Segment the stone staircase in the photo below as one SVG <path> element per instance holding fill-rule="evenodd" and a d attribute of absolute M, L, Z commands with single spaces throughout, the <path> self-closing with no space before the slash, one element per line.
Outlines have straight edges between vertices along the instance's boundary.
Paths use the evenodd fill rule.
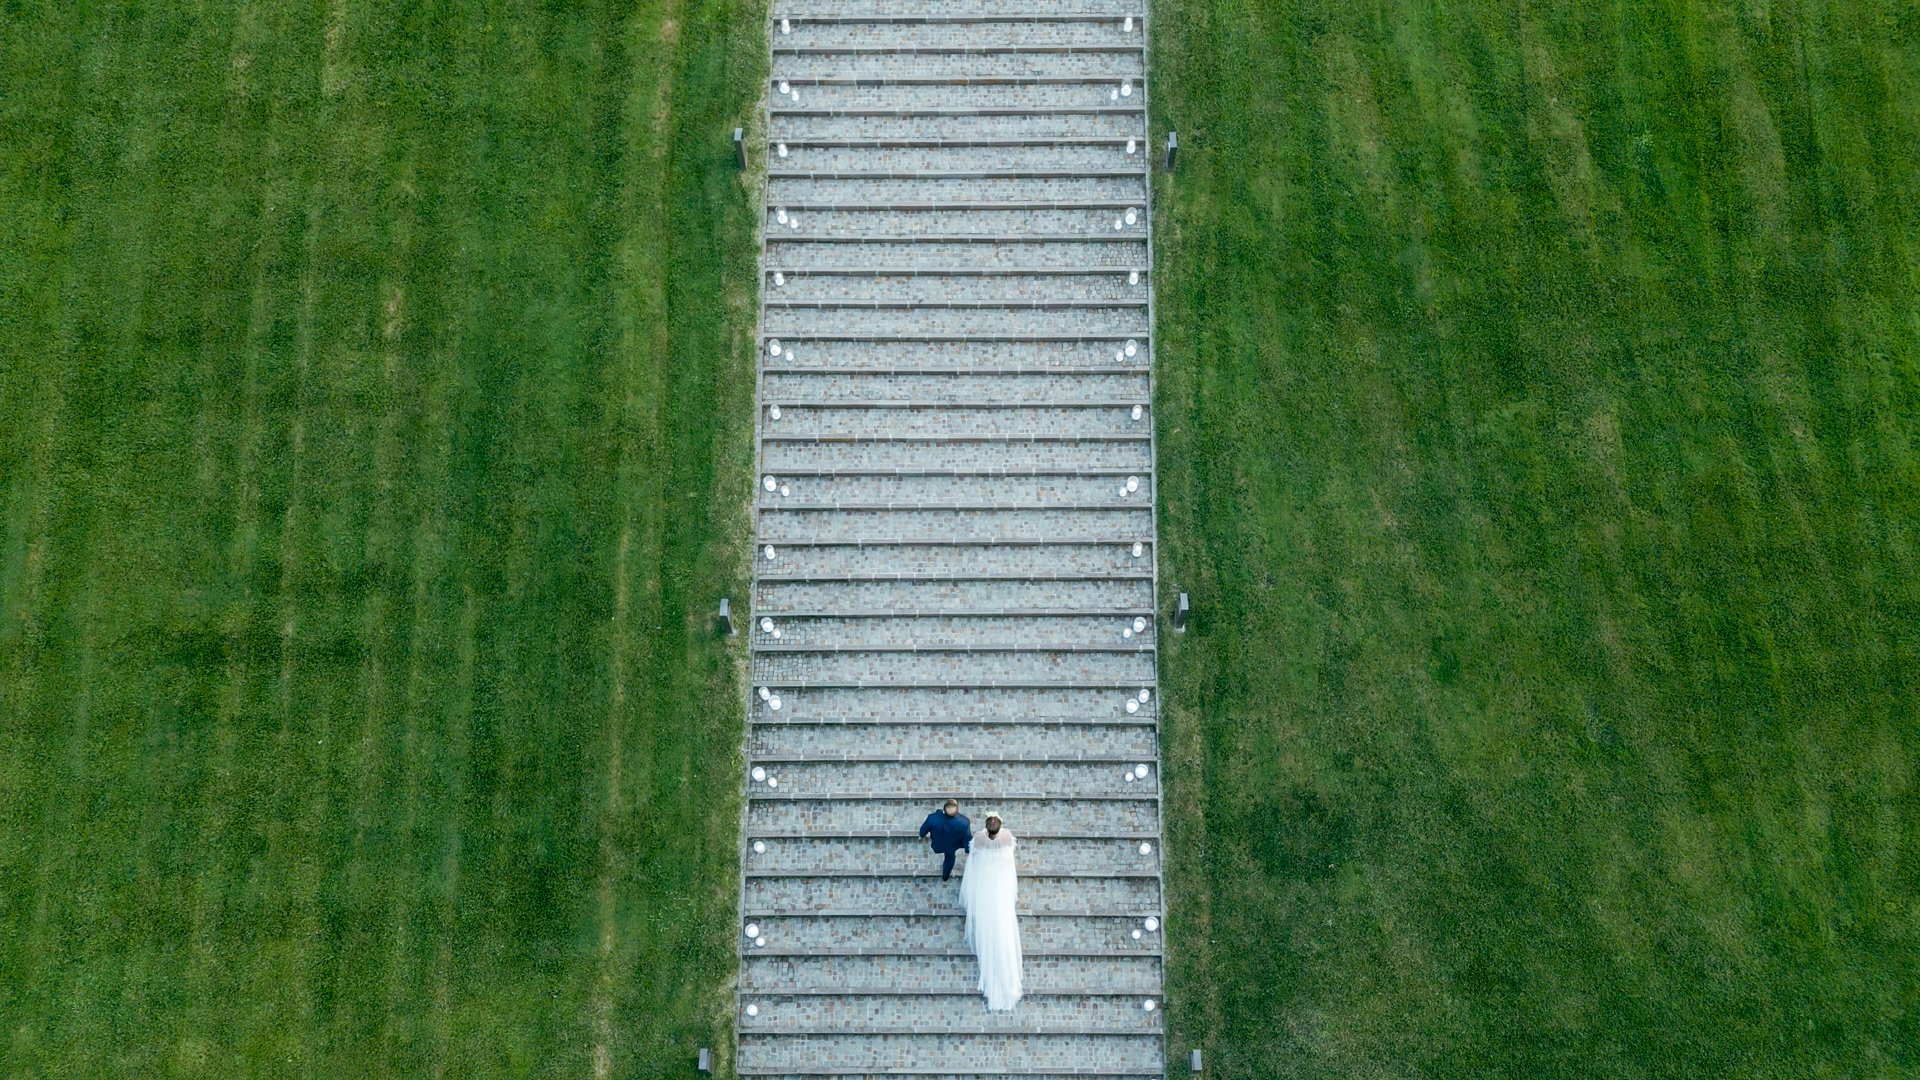
<path fill-rule="evenodd" d="M 737 1072 L 751 1077 L 1141 1080 L 1163 1077 L 1161 877 L 1149 195 L 1145 0 L 776 0 L 772 14 L 760 358 L 755 575 L 749 621 L 751 693 L 742 878 Z M 914 834 L 921 819 L 947 797 L 957 797 L 979 831 L 992 808 L 1022 840 L 1020 905 L 1027 995 L 1012 1013 L 987 1013 L 963 939 L 957 881 L 939 881 L 938 860 Z"/>

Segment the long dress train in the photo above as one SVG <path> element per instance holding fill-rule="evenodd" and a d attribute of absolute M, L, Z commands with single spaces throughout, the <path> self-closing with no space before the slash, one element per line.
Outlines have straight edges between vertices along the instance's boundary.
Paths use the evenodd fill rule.
<path fill-rule="evenodd" d="M 985 995 L 988 1009 L 996 1011 L 1011 1010 L 1022 995 L 1022 951 L 1016 911 L 1017 879 L 1014 836 L 1003 827 L 996 839 L 976 833 L 961 882 L 961 899 L 965 914 L 965 941 L 979 960 L 979 990 Z"/>

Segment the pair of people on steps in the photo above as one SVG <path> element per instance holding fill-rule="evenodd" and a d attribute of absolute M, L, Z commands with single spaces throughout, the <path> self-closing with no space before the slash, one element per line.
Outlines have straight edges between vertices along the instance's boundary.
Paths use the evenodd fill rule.
<path fill-rule="evenodd" d="M 959 850 L 969 851 L 969 859 L 962 876 L 961 903 L 965 915 L 964 938 L 979 963 L 979 986 L 989 1010 L 1010 1011 L 1022 995 L 1022 954 L 1016 910 L 1017 874 L 1014 852 L 1017 841 L 996 812 L 985 817 L 986 833 L 976 839 L 956 800 L 950 799 L 925 819 L 918 836 L 929 839 L 933 851 L 943 857 L 941 880 L 950 880 Z"/>

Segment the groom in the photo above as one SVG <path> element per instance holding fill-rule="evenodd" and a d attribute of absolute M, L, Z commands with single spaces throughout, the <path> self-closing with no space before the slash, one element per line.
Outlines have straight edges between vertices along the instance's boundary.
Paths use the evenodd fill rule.
<path fill-rule="evenodd" d="M 929 814 L 919 829 L 918 836 L 930 838 L 933 852 L 944 855 L 941 878 L 949 881 L 956 859 L 956 853 L 963 848 L 970 850 L 972 836 L 969 819 L 959 813 L 959 806 L 956 800 L 948 799 L 941 809 Z"/>

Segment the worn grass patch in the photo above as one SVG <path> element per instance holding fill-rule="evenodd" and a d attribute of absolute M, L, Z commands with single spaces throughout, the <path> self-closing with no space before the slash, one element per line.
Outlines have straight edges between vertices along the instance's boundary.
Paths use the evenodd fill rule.
<path fill-rule="evenodd" d="M 1920 394 L 1920 19 L 1898 2 L 1455 4 L 1159 0 L 1154 31 L 1156 129 L 1181 133 L 1180 172 L 1158 181 L 1159 438 L 1167 585 L 1194 594 L 1194 629 L 1167 646 L 1172 1052 L 1203 1045 L 1219 1077 L 1895 1077 L 1920 1071 Z"/>

